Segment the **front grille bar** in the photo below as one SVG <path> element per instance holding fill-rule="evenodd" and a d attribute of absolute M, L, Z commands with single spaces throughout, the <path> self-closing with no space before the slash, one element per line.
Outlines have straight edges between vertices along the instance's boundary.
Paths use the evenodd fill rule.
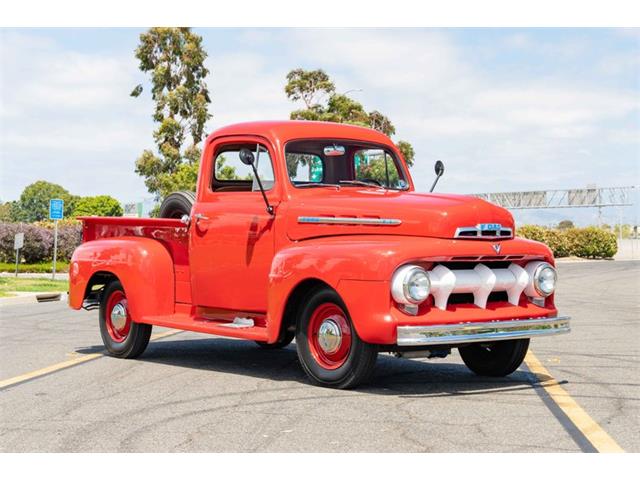
<path fill-rule="evenodd" d="M 477 227 L 460 227 L 455 230 L 454 238 L 471 239 L 480 239 L 493 240 L 501 238 L 512 238 L 513 232 L 511 228 L 505 227 L 500 227 L 499 229 L 491 230 L 483 230 L 476 226 Z"/>

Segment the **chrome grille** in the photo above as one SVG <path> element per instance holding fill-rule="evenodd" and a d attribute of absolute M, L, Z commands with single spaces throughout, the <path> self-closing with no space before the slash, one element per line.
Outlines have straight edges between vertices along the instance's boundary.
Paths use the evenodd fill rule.
<path fill-rule="evenodd" d="M 491 230 L 483 230 L 476 226 L 474 227 L 460 227 L 455 230 L 454 238 L 475 239 L 484 239 L 491 240 L 499 238 L 510 238 L 514 235 L 512 229 L 507 227 L 500 227 L 499 229 Z"/>

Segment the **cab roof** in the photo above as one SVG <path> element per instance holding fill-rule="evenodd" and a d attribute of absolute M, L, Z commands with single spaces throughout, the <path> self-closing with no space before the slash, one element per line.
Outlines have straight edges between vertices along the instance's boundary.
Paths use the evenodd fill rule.
<path fill-rule="evenodd" d="M 297 120 L 287 121 L 258 121 L 233 124 L 217 129 L 208 136 L 207 143 L 218 137 L 237 135 L 256 135 L 268 138 L 282 144 L 292 139 L 326 138 L 352 139 L 372 142 L 392 146 L 393 142 L 385 135 L 373 129 L 353 125 L 330 122 L 324 122 Z"/>

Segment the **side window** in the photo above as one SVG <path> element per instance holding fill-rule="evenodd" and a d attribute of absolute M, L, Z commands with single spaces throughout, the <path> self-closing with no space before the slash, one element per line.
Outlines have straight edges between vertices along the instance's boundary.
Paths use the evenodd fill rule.
<path fill-rule="evenodd" d="M 240 159 L 239 153 L 242 148 L 247 148 L 253 152 L 256 166 L 260 179 L 265 190 L 272 189 L 274 182 L 274 172 L 272 162 L 268 151 L 263 145 L 249 144 L 240 144 L 238 145 L 231 145 L 223 147 L 216 155 L 215 160 L 213 189 L 219 191 L 258 191 L 259 187 L 255 179 L 252 167 L 243 163 Z"/>
<path fill-rule="evenodd" d="M 293 153 L 286 152 L 286 159 L 288 174 L 293 183 L 321 183 L 324 178 L 324 165 L 322 160 L 319 156 L 311 154 Z"/>
<path fill-rule="evenodd" d="M 405 189 L 407 184 L 399 172 L 393 157 L 381 149 L 359 149 L 354 154 L 355 179 L 363 181 L 375 183 L 382 186 L 395 189 Z"/>

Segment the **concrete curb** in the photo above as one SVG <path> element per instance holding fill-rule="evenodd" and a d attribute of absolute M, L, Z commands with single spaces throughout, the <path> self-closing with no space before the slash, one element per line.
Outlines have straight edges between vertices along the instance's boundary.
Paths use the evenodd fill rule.
<path fill-rule="evenodd" d="M 68 297 L 67 292 L 10 292 L 13 293 L 17 293 L 19 296 L 11 297 L 4 297 L 0 298 L 0 307 L 3 306 L 27 304 L 58 302 L 66 302 Z M 60 295 L 59 300 L 38 300 L 38 296 L 51 296 L 53 295 Z"/>

